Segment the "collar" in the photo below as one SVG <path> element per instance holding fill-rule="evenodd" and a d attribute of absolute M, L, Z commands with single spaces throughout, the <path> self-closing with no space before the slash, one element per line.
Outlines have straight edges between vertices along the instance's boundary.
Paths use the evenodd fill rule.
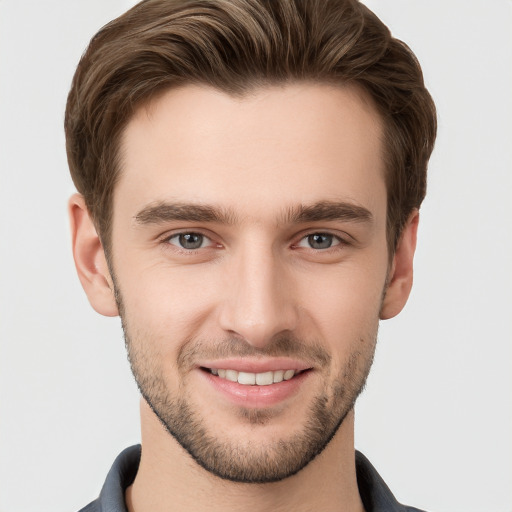
<path fill-rule="evenodd" d="M 124 499 L 125 489 L 133 483 L 138 469 L 141 453 L 141 445 L 135 445 L 124 450 L 116 459 L 108 474 L 98 499 L 94 501 L 79 512 L 127 512 Z M 423 512 L 418 509 L 401 505 L 397 501 L 384 481 L 366 457 L 361 453 L 356 451 L 356 470 L 359 492 L 366 512 Z"/>

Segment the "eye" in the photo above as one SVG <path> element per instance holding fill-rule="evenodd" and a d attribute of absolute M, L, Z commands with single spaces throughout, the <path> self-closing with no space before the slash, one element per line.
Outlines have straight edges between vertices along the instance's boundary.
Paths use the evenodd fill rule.
<path fill-rule="evenodd" d="M 340 244 L 341 242 L 340 238 L 334 235 L 326 233 L 313 233 L 303 238 L 296 246 L 301 247 L 311 248 L 317 250 L 324 250 L 329 248 Z"/>
<path fill-rule="evenodd" d="M 178 247 L 182 249 L 189 250 L 195 250 L 206 247 L 211 245 L 211 240 L 205 236 L 199 233 L 190 232 L 186 233 L 179 233 L 174 235 L 167 239 L 167 242 Z"/>

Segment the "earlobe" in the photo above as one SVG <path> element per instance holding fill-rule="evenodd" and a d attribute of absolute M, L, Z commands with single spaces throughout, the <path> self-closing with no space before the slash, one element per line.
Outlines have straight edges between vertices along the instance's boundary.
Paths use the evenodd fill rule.
<path fill-rule="evenodd" d="M 92 307 L 99 313 L 105 316 L 118 316 L 118 311 L 115 298 L 113 283 L 110 274 L 101 242 L 82 195 L 76 193 L 69 199 L 68 208 L 71 226 L 72 246 L 73 255 L 79 279 Z"/>
<path fill-rule="evenodd" d="M 403 230 L 394 255 L 388 279 L 388 284 L 380 312 L 380 317 L 382 320 L 391 318 L 397 315 L 404 307 L 408 299 L 413 283 L 413 261 L 416 245 L 418 222 L 419 224 L 419 212 L 415 209 L 409 217 Z"/>

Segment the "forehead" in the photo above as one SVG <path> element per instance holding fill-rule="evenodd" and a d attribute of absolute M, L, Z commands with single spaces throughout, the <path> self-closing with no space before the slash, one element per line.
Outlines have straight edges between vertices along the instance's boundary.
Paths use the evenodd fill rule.
<path fill-rule="evenodd" d="M 359 89 L 313 84 L 294 84 L 285 86 L 260 88 L 240 98 L 207 87 L 187 86 L 168 91 L 137 110 L 124 131 L 121 148 L 121 175 L 114 194 L 114 218 L 121 207 L 124 215 L 131 215 L 148 204 L 160 201 L 196 202 L 222 206 L 236 212 L 241 218 L 268 218 L 284 208 L 321 201 L 350 201 L 372 210 L 385 208 L 384 165 L 382 155 L 382 122 L 370 100 Z"/>

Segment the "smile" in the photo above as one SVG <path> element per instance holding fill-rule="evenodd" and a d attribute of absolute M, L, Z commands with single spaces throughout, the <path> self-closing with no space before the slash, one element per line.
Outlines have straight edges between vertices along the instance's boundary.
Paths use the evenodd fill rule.
<path fill-rule="evenodd" d="M 266 386 L 290 380 L 301 371 L 291 369 L 283 370 L 269 371 L 258 373 L 254 373 L 227 369 L 205 368 L 208 371 L 213 375 L 231 382 L 236 382 L 243 385 L 254 386 Z"/>
<path fill-rule="evenodd" d="M 277 359 L 255 361 L 254 360 L 230 359 L 200 364 L 197 368 L 204 381 L 223 397 L 236 406 L 247 408 L 268 408 L 284 402 L 297 394 L 306 380 L 314 373 L 314 369 L 310 366 L 299 361 L 292 361 L 287 358 Z"/>

